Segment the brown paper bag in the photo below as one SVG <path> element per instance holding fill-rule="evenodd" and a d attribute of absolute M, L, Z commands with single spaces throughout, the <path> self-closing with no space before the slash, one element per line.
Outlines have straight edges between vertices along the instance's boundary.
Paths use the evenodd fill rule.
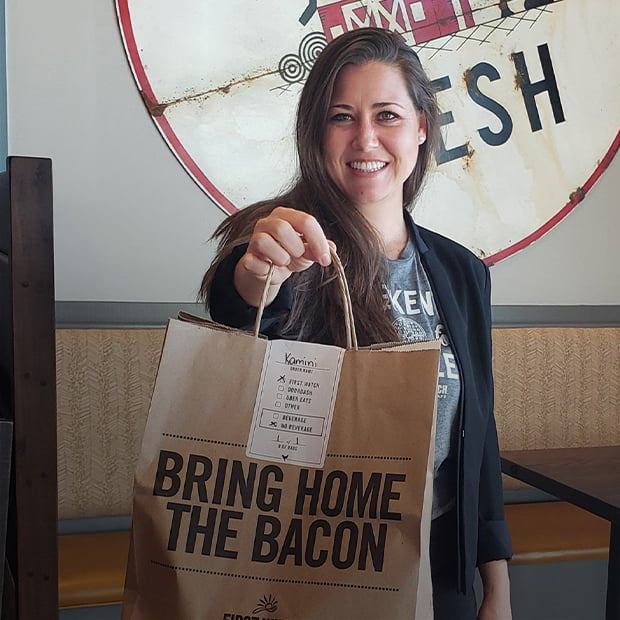
<path fill-rule="evenodd" d="M 428 551 L 432 497 L 432 471 L 439 343 L 431 342 L 368 350 L 349 349 L 344 352 L 324 466 L 317 468 L 247 458 L 246 448 L 268 342 L 250 334 L 207 323 L 200 325 L 171 319 L 167 331 L 135 479 L 132 536 L 122 620 L 337 620 L 432 619 L 432 597 Z"/>

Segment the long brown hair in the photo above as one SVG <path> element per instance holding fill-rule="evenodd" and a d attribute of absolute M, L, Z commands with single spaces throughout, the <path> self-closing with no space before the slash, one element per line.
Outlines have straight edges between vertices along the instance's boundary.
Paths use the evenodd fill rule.
<path fill-rule="evenodd" d="M 218 265 L 234 247 L 249 241 L 256 221 L 267 215 L 277 206 L 286 206 L 310 213 L 318 220 L 328 238 L 335 242 L 346 273 L 352 297 L 358 340 L 361 345 L 398 338 L 387 310 L 383 286 L 387 276 L 387 264 L 377 232 L 359 212 L 329 176 L 325 166 L 322 142 L 335 83 L 342 68 L 349 64 L 359 65 L 374 61 L 394 66 L 400 70 L 415 108 L 426 120 L 426 140 L 420 147 L 415 168 L 403 187 L 403 209 L 411 209 L 421 190 L 439 135 L 438 109 L 432 85 L 424 71 L 416 54 L 399 35 L 383 29 L 365 28 L 345 33 L 329 43 L 316 60 L 302 91 L 298 105 L 296 127 L 296 143 L 299 160 L 299 173 L 289 191 L 275 198 L 252 205 L 230 216 L 218 226 L 212 238 L 219 239 L 217 256 L 203 278 L 199 296 L 209 308 L 211 283 Z M 294 294 L 293 306 L 280 331 L 281 336 L 345 346 L 344 322 L 337 288 L 331 275 L 315 264 L 310 269 L 290 276 Z"/>

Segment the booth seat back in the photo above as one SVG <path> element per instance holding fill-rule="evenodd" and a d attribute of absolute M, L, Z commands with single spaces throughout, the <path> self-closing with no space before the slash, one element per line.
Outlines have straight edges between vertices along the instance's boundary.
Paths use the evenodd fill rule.
<path fill-rule="evenodd" d="M 164 329 L 57 329 L 56 333 L 57 349 L 58 459 L 58 483 L 59 519 L 131 515 L 133 476 L 139 452 L 165 331 Z"/>

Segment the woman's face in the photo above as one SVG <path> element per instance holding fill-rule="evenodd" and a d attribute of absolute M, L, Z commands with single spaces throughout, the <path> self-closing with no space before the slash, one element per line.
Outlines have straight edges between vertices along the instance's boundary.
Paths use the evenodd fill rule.
<path fill-rule="evenodd" d="M 327 172 L 332 179 L 362 213 L 369 215 L 378 209 L 402 209 L 403 184 L 412 172 L 417 160 L 419 145 L 426 140 L 426 127 L 423 116 L 418 113 L 409 95 L 405 82 L 399 69 L 392 65 L 374 61 L 359 65 L 346 65 L 340 72 L 336 81 L 323 138 L 323 149 Z"/>

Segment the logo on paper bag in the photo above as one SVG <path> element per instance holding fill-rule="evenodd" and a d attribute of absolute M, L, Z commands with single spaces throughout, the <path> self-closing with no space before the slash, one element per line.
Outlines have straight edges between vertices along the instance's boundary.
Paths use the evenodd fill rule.
<path fill-rule="evenodd" d="M 234 612 L 228 612 L 224 614 L 222 620 L 279 620 L 276 618 L 268 618 L 256 615 L 266 613 L 271 614 L 276 612 L 278 608 L 277 604 L 277 600 L 274 595 L 269 594 L 261 597 L 257 606 L 252 610 L 251 614 Z"/>
<path fill-rule="evenodd" d="M 277 601 L 274 595 L 269 594 L 264 596 L 260 599 L 259 604 L 252 612 L 253 614 L 265 612 L 270 613 L 275 613 L 278 609 L 277 605 Z"/>

